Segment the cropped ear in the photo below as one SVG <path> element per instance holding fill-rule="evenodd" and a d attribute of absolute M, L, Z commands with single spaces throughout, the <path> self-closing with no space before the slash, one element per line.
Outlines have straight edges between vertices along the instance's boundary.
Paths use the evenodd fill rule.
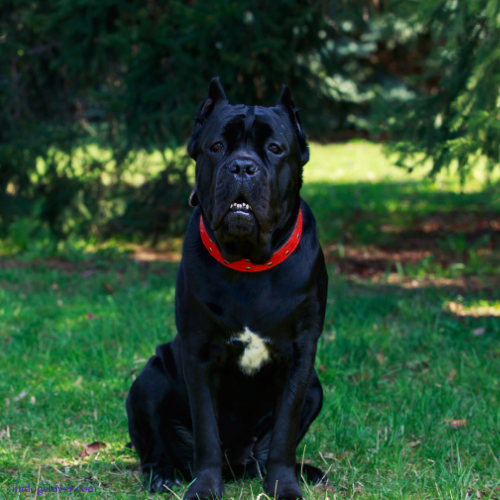
<path fill-rule="evenodd" d="M 199 104 L 197 112 L 193 122 L 192 131 L 192 135 L 187 147 L 187 152 L 191 158 L 196 159 L 197 153 L 197 144 L 201 130 L 209 117 L 212 113 L 217 104 L 225 102 L 226 104 L 228 100 L 222 87 L 219 80 L 219 77 L 216 77 L 211 80 L 207 98 Z"/>
<path fill-rule="evenodd" d="M 199 200 L 195 189 L 193 189 L 190 194 L 188 201 L 188 203 L 191 207 L 195 207 L 199 204 Z"/>
<path fill-rule="evenodd" d="M 287 112 L 292 124 L 294 127 L 298 143 L 302 166 L 306 164 L 309 160 L 309 150 L 305 133 L 302 127 L 300 117 L 290 89 L 287 85 L 283 85 L 281 94 L 276 105 Z"/>

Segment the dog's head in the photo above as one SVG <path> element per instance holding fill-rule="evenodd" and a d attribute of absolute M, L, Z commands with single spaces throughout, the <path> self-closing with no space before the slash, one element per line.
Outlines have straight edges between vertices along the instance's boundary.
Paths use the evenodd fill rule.
<path fill-rule="evenodd" d="M 267 108 L 259 106 L 230 105 L 217 77 L 210 84 L 207 100 L 201 103 L 194 121 L 192 136 L 188 144 L 188 153 L 196 162 L 196 186 L 189 203 L 194 206 L 199 203 L 215 235 L 223 257 L 231 263 L 246 257 L 256 264 L 265 263 L 273 253 L 277 235 L 297 212 L 300 201 L 299 192 L 302 181 L 302 168 L 309 158 L 308 146 L 290 90 L 284 86 L 276 107 Z"/>

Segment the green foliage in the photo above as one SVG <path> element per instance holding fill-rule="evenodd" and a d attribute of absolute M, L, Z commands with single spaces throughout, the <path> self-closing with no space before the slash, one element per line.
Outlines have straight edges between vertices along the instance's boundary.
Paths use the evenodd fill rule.
<path fill-rule="evenodd" d="M 123 182 L 122 175 L 137 151 L 163 151 L 175 148 L 188 137 L 190 123 L 198 102 L 204 97 L 208 81 L 219 73 L 233 101 L 253 102 L 256 97 L 270 103 L 276 96 L 281 82 L 286 81 L 304 96 L 310 70 L 294 63 L 301 53 L 308 53 L 321 43 L 316 34 L 325 22 L 317 3 L 290 1 L 274 4 L 246 2 L 231 3 L 134 2 L 85 0 L 78 2 L 10 0 L 2 3 L 0 18 L 0 224 L 5 229 L 17 216 L 36 215 L 61 239 L 75 232 L 87 234 L 109 222 L 108 228 L 132 224 L 132 211 L 138 224 L 137 229 L 150 233 L 159 227 L 171 233 L 177 230 L 187 211 L 186 201 L 189 190 L 185 173 L 186 161 L 174 162 L 160 177 L 153 209 L 144 192 L 133 195 L 134 190 Z M 104 183 L 103 175 L 110 160 L 93 157 L 88 148 L 91 144 L 112 152 L 114 180 Z M 151 212 L 167 214 L 160 220 L 146 220 Z M 44 174 L 39 176 L 38 165 L 41 158 L 45 166 Z M 123 200 L 121 212 L 115 202 L 117 197 Z"/>
<path fill-rule="evenodd" d="M 177 151 L 189 135 L 190 121 L 211 77 L 219 75 L 231 102 L 274 105 L 283 82 L 289 84 L 302 111 L 305 127 L 312 139 L 331 140 L 364 133 L 371 128 L 374 98 L 379 99 L 375 135 L 386 132 L 393 148 L 401 153 L 401 161 L 433 158 L 433 174 L 456 159 L 462 177 L 472 166 L 471 158 L 486 155 L 491 169 L 498 161 L 497 131 L 499 8 L 494 0 L 401 2 L 283 0 L 182 2 L 97 0 L 31 2 L 27 0 L 5 0 L 0 7 L 0 231 L 4 233 L 17 217 L 37 217 L 40 226 L 48 226 L 56 238 L 65 239 L 71 235 L 105 237 L 114 232 L 138 232 L 149 235 L 179 232 L 188 212 L 187 160 L 165 157 L 169 151 Z M 153 173 L 144 165 L 143 189 L 127 175 L 145 153 L 162 156 L 162 167 Z"/>
<path fill-rule="evenodd" d="M 6 0 L 0 10 L 0 226 L 5 229 L 17 216 L 37 216 L 59 239 L 75 233 L 106 235 L 109 227 L 122 228 L 125 215 L 128 230 L 132 230 L 131 206 L 135 214 L 144 198 L 122 180 L 138 152 L 174 150 L 188 138 L 190 122 L 199 101 L 204 97 L 209 79 L 219 74 L 231 102 L 275 104 L 282 82 L 290 85 L 303 110 L 305 125 L 312 138 L 332 139 L 335 131 L 364 126 L 358 119 L 367 114 L 368 87 L 377 80 L 370 59 L 383 30 L 365 40 L 359 36 L 368 29 L 376 11 L 359 0 L 328 2 L 298 0 L 222 2 L 141 2 L 114 0 L 48 1 Z M 146 222 L 150 207 L 143 205 L 136 229 L 150 234 L 155 227 L 173 233 L 178 226 L 174 221 L 183 220 L 187 209 L 185 201 L 188 189 L 184 175 L 186 163 L 177 161 L 168 168 L 175 181 L 161 188 L 170 190 L 162 199 L 160 212 L 171 213 L 174 205 L 176 217 Z M 104 160 L 90 151 L 93 145 L 112 154 Z M 110 161 L 115 171 L 111 182 L 104 181 Z M 39 172 L 40 160 L 45 166 L 43 174 Z"/>
<path fill-rule="evenodd" d="M 454 1 L 446 0 L 427 0 L 415 2 L 393 2 L 396 13 L 408 23 L 416 26 L 427 37 L 430 48 L 428 56 L 420 60 L 417 74 L 406 78 L 407 83 L 415 90 L 415 98 L 407 101 L 386 102 L 386 106 L 378 110 L 381 129 L 388 133 L 390 151 L 397 151 L 400 155 L 400 164 L 408 166 L 432 160 L 432 175 L 453 164 L 457 166 L 462 183 L 481 157 L 486 157 L 489 170 L 493 170 L 500 161 L 499 139 L 500 95 L 500 3 L 495 0 Z"/>

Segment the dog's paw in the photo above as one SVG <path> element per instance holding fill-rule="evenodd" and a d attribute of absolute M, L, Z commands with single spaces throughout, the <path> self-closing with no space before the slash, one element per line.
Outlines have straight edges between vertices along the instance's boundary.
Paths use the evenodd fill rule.
<path fill-rule="evenodd" d="M 269 470 L 263 485 L 265 493 L 270 497 L 282 500 L 288 500 L 303 499 L 303 493 L 297 481 L 294 469 L 282 468 L 276 472 Z"/>
<path fill-rule="evenodd" d="M 329 481 L 326 474 L 319 468 L 308 464 L 304 464 L 296 463 L 296 470 L 299 481 L 307 482 L 314 485 L 322 484 L 323 485 L 328 485 Z"/>
<path fill-rule="evenodd" d="M 191 485 L 185 494 L 182 500 L 212 500 L 221 499 L 224 494 L 224 485 L 222 479 L 221 470 L 214 471 L 208 470 L 206 471 L 202 471 Z"/>
<path fill-rule="evenodd" d="M 178 486 L 181 484 L 181 480 L 179 478 L 175 478 L 167 477 L 163 474 L 159 473 L 160 474 L 153 475 L 153 477 L 146 477 L 144 484 L 145 489 L 150 493 L 163 493 L 170 492 L 173 486 Z"/>

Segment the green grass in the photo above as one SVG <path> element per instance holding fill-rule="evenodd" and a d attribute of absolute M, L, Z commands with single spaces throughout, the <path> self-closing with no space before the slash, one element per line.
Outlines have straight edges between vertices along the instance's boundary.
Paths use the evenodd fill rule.
<path fill-rule="evenodd" d="M 495 269 L 487 266 L 498 257 L 493 233 L 488 243 L 466 225 L 471 210 L 494 221 L 499 208 L 493 191 L 472 184 L 464 194 L 450 179 L 443 178 L 438 185 L 422 180 L 421 172 L 411 178 L 385 160 L 377 146 L 353 142 L 346 146 L 315 146 L 304 192 L 318 218 L 320 236 L 329 261 L 330 288 L 326 321 L 316 363 L 325 392 L 325 407 L 305 439 L 305 459 L 329 471 L 330 486 L 304 489 L 307 498 L 447 499 L 500 498 L 500 318 L 495 315 L 500 303 L 500 287 L 488 287 L 489 279 L 496 279 Z M 53 498 L 144 498 L 136 453 L 127 449 L 126 392 L 158 344 L 170 340 L 175 333 L 173 300 L 177 263 L 141 263 L 121 257 L 114 260 L 72 253 L 71 261 L 8 259 L 0 262 L 0 498 L 35 498 L 35 493 L 12 493 L 12 486 L 96 486 L 97 493 L 58 493 Z M 422 261 L 401 261 L 395 271 L 387 258 L 377 280 L 349 268 L 351 253 L 404 252 L 412 243 L 432 253 Z M 228 483 L 225 498 L 249 500 L 262 492 L 260 481 Z M 431 216 L 445 224 L 427 239 L 418 230 Z M 82 459 L 79 455 L 84 445 L 95 441 L 107 443 L 100 452 Z M 457 279 L 481 279 L 482 286 L 468 286 Z M 379 230 L 384 225 L 402 228 L 400 232 Z M 465 225 L 461 234 L 452 224 L 458 219 Z M 342 169 L 349 174 L 333 178 L 335 169 Z M 450 302 L 455 304 L 461 314 L 450 313 Z M 453 420 L 465 420 L 464 425 L 453 429 Z M 443 276 L 450 278 L 443 286 L 435 286 Z M 175 492 L 181 496 L 187 484 Z M 482 258 L 470 259 L 471 251 Z"/>

